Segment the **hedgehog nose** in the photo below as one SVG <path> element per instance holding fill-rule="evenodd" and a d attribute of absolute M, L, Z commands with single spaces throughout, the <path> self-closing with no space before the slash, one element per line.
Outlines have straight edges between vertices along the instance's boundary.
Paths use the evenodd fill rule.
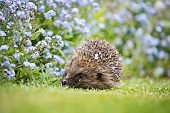
<path fill-rule="evenodd" d="M 67 81 L 66 80 L 62 80 L 62 85 L 66 85 L 67 83 Z"/>

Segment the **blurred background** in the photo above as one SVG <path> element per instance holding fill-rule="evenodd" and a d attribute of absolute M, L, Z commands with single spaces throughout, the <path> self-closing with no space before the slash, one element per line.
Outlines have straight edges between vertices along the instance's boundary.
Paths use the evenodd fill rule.
<path fill-rule="evenodd" d="M 107 40 L 116 46 L 122 56 L 123 60 L 124 68 L 124 72 L 125 76 L 139 76 L 143 77 L 144 76 L 155 77 L 159 78 L 160 77 L 170 77 L 170 31 L 169 33 L 170 25 L 170 0 L 149 0 L 151 1 L 145 0 L 118 0 L 108 1 L 104 0 L 100 2 L 100 10 L 93 15 L 93 19 L 91 19 L 90 24 L 92 26 L 90 32 L 92 32 L 90 37 L 99 37 Z"/>

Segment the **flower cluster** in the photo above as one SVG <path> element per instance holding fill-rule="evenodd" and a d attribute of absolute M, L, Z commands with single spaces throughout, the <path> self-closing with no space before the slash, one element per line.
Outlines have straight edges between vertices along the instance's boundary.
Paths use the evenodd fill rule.
<path fill-rule="evenodd" d="M 0 63 L 1 61 L 0 68 L 0 73 L 1 75 L 0 79 L 5 78 L 9 78 L 9 79 L 20 76 L 29 74 L 29 72 L 33 71 L 44 72 L 51 75 L 60 76 L 64 71 L 63 66 L 65 63 L 65 55 L 71 52 L 72 50 L 69 44 L 66 39 L 68 39 L 68 33 L 72 37 L 77 37 L 81 35 L 81 34 L 85 34 L 89 32 L 89 28 L 86 24 L 86 20 L 81 17 L 78 7 L 84 7 L 89 6 L 93 7 L 93 11 L 94 10 L 100 7 L 92 0 L 83 1 L 83 2 L 76 0 L 0 0 Z"/>
<path fill-rule="evenodd" d="M 22 51 L 28 43 L 31 42 L 30 39 L 32 36 L 32 30 L 34 30 L 32 26 L 32 21 L 34 18 L 35 12 L 37 9 L 36 5 L 32 2 L 25 2 L 22 0 L 15 0 L 11 1 L 7 0 L 1 0 L 0 3 L 0 23 L 1 21 L 0 28 L 1 28 L 0 33 L 0 55 L 1 53 L 0 60 L 1 64 L 0 69 L 1 67 L 1 71 L 0 73 L 4 75 L 4 77 L 8 77 L 9 79 L 15 76 L 16 75 L 16 71 L 15 68 L 20 65 L 22 65 L 23 59 Z"/>

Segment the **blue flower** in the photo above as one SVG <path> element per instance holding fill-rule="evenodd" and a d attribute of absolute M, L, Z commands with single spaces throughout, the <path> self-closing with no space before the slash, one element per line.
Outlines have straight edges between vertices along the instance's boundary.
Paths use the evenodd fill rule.
<path fill-rule="evenodd" d="M 18 53 L 14 53 L 13 56 L 15 59 L 19 61 L 20 59 L 20 55 Z"/>
<path fill-rule="evenodd" d="M 54 65 L 51 63 L 46 63 L 45 66 L 47 69 L 52 67 Z"/>
<path fill-rule="evenodd" d="M 93 10 L 91 11 L 95 12 L 100 10 L 100 6 L 99 3 L 95 2 L 93 4 L 92 2 Z"/>
<path fill-rule="evenodd" d="M 45 11 L 45 7 L 46 6 L 42 5 L 38 7 L 39 12 L 43 13 Z"/>
<path fill-rule="evenodd" d="M 3 60 L 1 64 L 2 67 L 10 67 L 10 62 L 7 60 Z"/>
<path fill-rule="evenodd" d="M 43 36 L 47 36 L 47 34 L 45 30 L 41 28 L 42 29 L 40 29 L 37 31 L 43 35 Z"/>
<path fill-rule="evenodd" d="M 3 0 L 3 2 L 4 2 L 8 5 L 10 5 L 12 1 L 10 0 Z"/>
<path fill-rule="evenodd" d="M 47 47 L 47 42 L 43 40 L 38 42 L 40 43 L 42 47 Z"/>
<path fill-rule="evenodd" d="M 54 0 L 46 0 L 46 4 L 49 6 L 51 6 L 54 2 Z"/>
<path fill-rule="evenodd" d="M 78 14 L 79 12 L 80 11 L 76 8 L 74 8 L 70 11 L 74 14 Z"/>
<path fill-rule="evenodd" d="M 19 43 L 22 39 L 22 37 L 21 36 L 17 36 L 15 40 L 15 43 Z"/>
<path fill-rule="evenodd" d="M 56 76 L 60 76 L 61 74 L 61 73 L 57 71 L 53 71 L 53 75 Z"/>
<path fill-rule="evenodd" d="M 31 37 L 32 35 L 32 33 L 30 32 L 25 32 L 24 35 L 24 37 Z"/>
<path fill-rule="evenodd" d="M 4 69 L 4 71 L 6 74 L 8 78 L 9 79 L 13 78 L 15 76 L 15 72 L 13 68 L 9 68 L 11 69 Z"/>
<path fill-rule="evenodd" d="M 127 58 L 125 60 L 125 64 L 128 64 L 126 65 L 131 64 L 132 60 L 131 62 L 131 59 Z"/>
<path fill-rule="evenodd" d="M 17 65 L 12 63 L 10 66 L 13 68 L 17 67 L 15 66 Z"/>
<path fill-rule="evenodd" d="M 56 12 L 52 10 L 49 11 L 45 13 L 44 12 L 44 16 L 46 19 L 50 19 L 57 14 L 56 13 Z"/>
<path fill-rule="evenodd" d="M 61 25 L 63 26 L 61 27 L 68 28 L 69 28 L 69 23 L 67 21 L 63 21 Z"/>
<path fill-rule="evenodd" d="M 65 64 L 65 62 L 63 58 L 57 55 L 53 55 L 53 58 L 58 61 L 59 64 Z"/>
<path fill-rule="evenodd" d="M 0 51 L 4 50 L 8 50 L 9 47 L 6 45 L 1 45 L 0 47 Z"/>
<path fill-rule="evenodd" d="M 72 17 L 67 10 L 63 8 L 59 15 L 60 19 L 65 20 L 71 19 Z"/>
<path fill-rule="evenodd" d="M 157 32 L 162 32 L 162 27 L 160 26 L 156 26 L 155 28 Z"/>
<path fill-rule="evenodd" d="M 27 47 L 31 46 L 32 44 L 31 40 L 26 40 L 25 45 Z"/>
<path fill-rule="evenodd" d="M 88 1 L 89 0 L 80 0 L 82 1 L 77 1 L 80 6 L 87 6 L 89 4 Z"/>
<path fill-rule="evenodd" d="M 17 12 L 17 16 L 21 18 L 26 18 L 26 15 L 24 10 L 18 10 Z"/>
<path fill-rule="evenodd" d="M 35 59 L 39 57 L 40 56 L 40 52 L 39 51 L 35 51 L 31 56 L 31 58 Z"/>
<path fill-rule="evenodd" d="M 9 23 L 8 21 L 6 28 L 8 29 L 12 27 L 13 24 L 14 26 L 14 22 L 10 21 Z"/>
<path fill-rule="evenodd" d="M 77 24 L 83 26 L 85 26 L 86 22 L 84 19 L 76 18 L 74 18 L 74 20 L 76 23 Z"/>
<path fill-rule="evenodd" d="M 62 41 L 62 37 L 60 35 L 56 35 L 51 38 L 56 39 L 59 46 L 62 47 L 64 46 L 64 42 Z"/>
<path fill-rule="evenodd" d="M 154 71 L 155 71 L 156 76 L 161 76 L 164 72 L 164 71 L 163 67 L 159 67 L 161 66 L 157 67 L 156 67 Z"/>
<path fill-rule="evenodd" d="M 149 62 L 154 62 L 154 58 L 153 55 L 148 55 L 147 58 Z"/>
<path fill-rule="evenodd" d="M 166 54 L 163 50 L 161 50 L 157 53 L 159 54 L 157 55 L 159 59 L 161 59 L 165 58 Z"/>
<path fill-rule="evenodd" d="M 61 69 L 60 74 L 63 75 L 65 74 L 65 69 Z"/>
<path fill-rule="evenodd" d="M 52 58 L 52 54 L 48 53 L 47 53 L 45 57 L 47 59 L 48 59 Z"/>
<path fill-rule="evenodd" d="M 37 47 L 31 46 L 29 47 L 24 49 L 24 51 L 28 54 L 30 52 L 34 51 L 36 48 Z"/>
<path fill-rule="evenodd" d="M 58 27 L 62 24 L 62 21 L 59 19 L 58 19 L 54 21 L 54 25 Z"/>
<path fill-rule="evenodd" d="M 49 30 L 47 33 L 47 36 L 51 36 L 53 35 L 53 31 Z M 51 38 L 52 37 L 50 37 L 50 38 Z"/>
<path fill-rule="evenodd" d="M 58 68 L 56 66 L 53 70 L 52 74 L 55 76 L 60 76 L 61 74 Z"/>
<path fill-rule="evenodd" d="M 32 69 L 38 69 L 38 68 L 35 63 L 31 63 L 27 61 L 26 61 L 22 64 L 25 64 L 23 65 Z"/>
<path fill-rule="evenodd" d="M 159 44 L 160 40 L 159 39 L 154 37 L 149 34 L 146 34 L 142 37 L 140 37 L 144 45 L 149 46 L 157 46 Z"/>
<path fill-rule="evenodd" d="M 26 60 L 23 64 L 27 67 L 31 66 L 29 65 L 31 64 L 27 61 Z"/>
<path fill-rule="evenodd" d="M 0 30 L 0 36 L 3 36 L 1 37 L 6 36 L 6 33 L 4 31 Z"/>
<path fill-rule="evenodd" d="M 136 14 L 135 19 L 143 25 L 148 25 L 149 23 L 149 21 L 148 16 L 144 13 L 142 13 L 137 15 Z"/>
<path fill-rule="evenodd" d="M 52 37 L 45 37 L 45 41 L 49 43 L 50 43 L 52 39 L 50 38 Z"/>
<path fill-rule="evenodd" d="M 130 8 L 132 11 L 139 12 L 142 8 L 142 6 L 140 4 L 133 1 L 130 1 Z"/>
<path fill-rule="evenodd" d="M 105 24 L 103 23 L 99 23 L 98 26 L 99 28 L 104 29 L 106 28 Z"/>
<path fill-rule="evenodd" d="M 144 9 L 146 13 L 149 13 L 147 14 L 151 16 L 155 14 L 156 14 L 156 9 L 152 8 L 154 7 L 149 4 L 143 3 L 141 3 L 142 8 Z"/>
<path fill-rule="evenodd" d="M 51 63 L 47 63 L 46 65 L 45 63 L 46 69 L 46 73 L 57 76 L 61 75 L 60 74 L 60 72 L 58 67 L 51 67 L 54 65 Z"/>
<path fill-rule="evenodd" d="M 140 38 L 144 37 L 143 36 L 143 32 L 144 32 L 142 28 L 138 28 L 136 32 L 136 35 Z"/>
<path fill-rule="evenodd" d="M 0 22 L 4 22 L 5 21 L 5 17 L 3 16 L 3 12 L 0 11 Z"/>
<path fill-rule="evenodd" d="M 28 2 L 26 5 L 26 8 L 30 10 L 37 10 L 37 6 L 32 2 Z"/>
<path fill-rule="evenodd" d="M 168 67 L 167 72 L 168 77 L 170 77 L 170 67 L 169 69 Z"/>
<path fill-rule="evenodd" d="M 81 32 L 85 34 L 89 33 L 90 30 L 89 27 L 84 27 L 82 31 Z"/>
<path fill-rule="evenodd" d="M 31 30 L 32 30 L 32 26 L 29 22 L 28 24 L 28 28 Z"/>

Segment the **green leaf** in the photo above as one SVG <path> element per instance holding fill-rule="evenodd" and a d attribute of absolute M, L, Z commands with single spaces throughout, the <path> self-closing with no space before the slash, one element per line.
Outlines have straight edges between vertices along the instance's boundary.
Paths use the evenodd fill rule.
<path fill-rule="evenodd" d="M 61 55 L 64 59 L 65 60 L 66 60 L 66 56 L 65 55 L 61 49 L 57 48 L 57 49 Z"/>
<path fill-rule="evenodd" d="M 32 37 L 31 40 L 36 40 L 40 34 L 39 32 L 35 32 Z"/>

